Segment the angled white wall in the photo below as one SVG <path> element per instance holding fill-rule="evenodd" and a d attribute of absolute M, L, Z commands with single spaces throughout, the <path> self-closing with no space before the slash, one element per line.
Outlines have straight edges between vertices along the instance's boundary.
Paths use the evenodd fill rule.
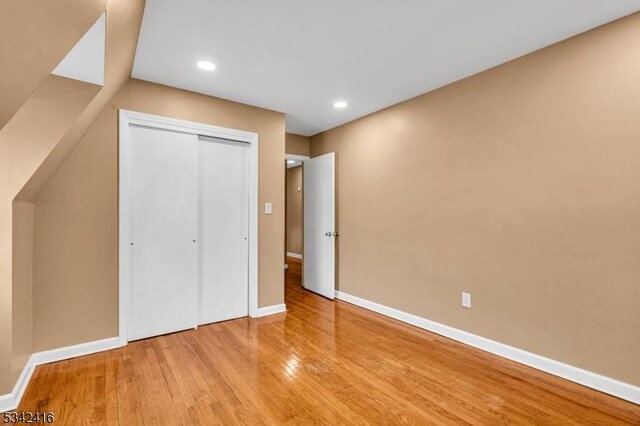
<path fill-rule="evenodd" d="M 82 81 L 102 86 L 104 85 L 105 42 L 106 24 L 106 12 L 104 12 L 93 25 L 75 45 L 53 71 L 52 74 L 59 76 Z"/>

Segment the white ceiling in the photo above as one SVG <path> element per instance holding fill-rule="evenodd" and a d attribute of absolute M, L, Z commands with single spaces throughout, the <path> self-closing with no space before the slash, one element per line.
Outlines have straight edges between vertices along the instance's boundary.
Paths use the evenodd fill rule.
<path fill-rule="evenodd" d="M 640 0 L 333 0 L 313 1 L 291 0 L 147 0 L 133 71 L 133 77 L 287 113 L 287 132 L 310 135 L 332 128 L 388 106 L 442 86 L 640 10 Z M 210 60 L 218 66 L 214 72 L 203 71 L 194 66 L 198 60 Z M 347 100 L 348 108 L 339 110 L 332 107 L 335 100 Z"/>

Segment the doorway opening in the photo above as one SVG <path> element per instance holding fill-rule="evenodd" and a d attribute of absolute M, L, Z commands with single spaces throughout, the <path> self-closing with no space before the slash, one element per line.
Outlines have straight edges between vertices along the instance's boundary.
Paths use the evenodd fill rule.
<path fill-rule="evenodd" d="M 312 158 L 286 154 L 285 160 L 286 174 L 285 185 L 285 259 L 285 290 L 291 283 L 329 299 L 335 298 L 336 240 L 338 233 L 336 228 L 335 175 L 335 153 L 332 152 Z"/>
<path fill-rule="evenodd" d="M 285 244 L 284 262 L 285 264 L 285 289 L 290 286 L 295 286 L 299 287 L 303 286 L 304 248 L 304 162 L 310 158 L 303 156 L 289 155 L 287 154 L 285 158 Z"/>

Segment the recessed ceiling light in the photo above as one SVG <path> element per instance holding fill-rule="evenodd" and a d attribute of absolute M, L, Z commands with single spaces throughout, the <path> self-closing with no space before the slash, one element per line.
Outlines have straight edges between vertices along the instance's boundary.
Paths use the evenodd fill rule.
<path fill-rule="evenodd" d="M 294 160 L 287 160 L 287 163 L 290 164 L 294 164 L 297 162 Z"/>
<path fill-rule="evenodd" d="M 335 108 L 346 108 L 348 104 L 344 101 L 337 101 L 333 104 Z"/>
<path fill-rule="evenodd" d="M 214 63 L 207 61 L 199 61 L 198 63 L 197 61 L 197 66 L 202 69 L 207 71 L 211 71 L 216 69 L 216 65 Z"/>

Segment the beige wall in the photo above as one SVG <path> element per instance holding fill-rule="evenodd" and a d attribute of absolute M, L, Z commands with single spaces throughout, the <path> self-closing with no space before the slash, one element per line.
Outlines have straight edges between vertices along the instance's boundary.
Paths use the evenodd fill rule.
<path fill-rule="evenodd" d="M 286 184 L 286 251 L 292 253 L 303 254 L 303 229 L 302 216 L 303 210 L 302 197 L 302 166 L 287 169 Z M 301 192 L 297 192 L 300 187 Z"/>
<path fill-rule="evenodd" d="M 130 78 L 144 7 L 144 0 L 108 0 L 107 6 L 105 69 L 105 84 L 87 107 L 81 113 L 71 127 L 58 142 L 52 151 L 18 194 L 18 199 L 32 202 L 38 193 L 51 178 L 68 156 L 71 151 L 96 119 L 106 105 Z"/>
<path fill-rule="evenodd" d="M 51 0 L 47 1 L 35 0 L 22 0 L 18 1 L 0 1 L 0 128 L 2 128 L 43 82 L 57 65 L 91 26 L 105 9 L 106 0 Z"/>
<path fill-rule="evenodd" d="M 33 345 L 32 294 L 33 234 L 33 204 L 24 202 L 17 202 L 13 204 L 12 249 L 12 271 L 13 275 L 12 286 L 12 318 L 11 325 L 12 370 L 15 374 L 19 374 L 31 355 Z"/>
<path fill-rule="evenodd" d="M 13 259 L 13 249 L 27 246 L 29 242 L 13 241 L 14 232 L 21 231 L 16 235 L 24 237 L 31 233 L 24 232 L 27 225 L 19 216 L 15 220 L 22 222 L 14 227 L 14 215 L 13 201 L 20 189 L 43 161 L 80 113 L 93 98 L 100 89 L 96 86 L 58 77 L 50 76 L 38 89 L 0 131 L 0 395 L 10 391 L 21 370 L 18 359 L 24 359 L 23 354 L 13 354 L 12 342 L 21 329 L 12 330 L 13 316 L 14 290 L 25 285 L 24 293 L 18 290 L 16 303 L 18 307 L 24 303 L 23 295 L 28 293 L 30 284 L 23 274 L 12 270 L 14 265 L 22 265 L 23 259 Z M 15 254 L 23 255 L 26 251 L 19 249 Z"/>
<path fill-rule="evenodd" d="M 259 203 L 273 202 L 273 215 L 259 217 L 259 303 L 261 307 L 283 303 L 283 274 L 281 254 L 284 250 L 284 179 L 285 131 L 283 114 L 131 79 L 109 103 L 53 178 L 35 200 L 34 263 L 34 350 L 39 351 L 114 336 L 118 333 L 118 286 L 117 237 L 118 215 L 117 191 L 118 173 L 117 151 L 118 109 L 126 109 L 260 133 L 259 165 Z"/>
<path fill-rule="evenodd" d="M 312 157 L 335 150 L 337 157 L 339 224 L 339 287 L 342 291 L 636 385 L 640 385 L 640 191 L 640 13 L 449 86 L 311 138 Z M 472 292 L 473 309 L 460 307 L 461 291 Z"/>
<path fill-rule="evenodd" d="M 32 338 L 32 273 L 29 269 L 33 229 L 32 210 L 34 197 L 52 176 L 109 100 L 129 78 L 143 10 L 144 0 L 117 0 L 84 2 L 79 0 L 41 2 L 32 0 L 18 2 L 1 2 L 0 7 L 0 61 L 3 65 L 0 80 L 0 202 L 0 395 L 12 389 L 29 355 Z M 51 71 L 102 13 L 107 8 L 105 83 L 102 87 L 49 75 Z"/>
<path fill-rule="evenodd" d="M 285 149 L 287 154 L 299 155 L 304 156 L 309 156 L 309 146 L 310 138 L 305 136 L 290 133 L 286 133 L 286 147 Z"/>

